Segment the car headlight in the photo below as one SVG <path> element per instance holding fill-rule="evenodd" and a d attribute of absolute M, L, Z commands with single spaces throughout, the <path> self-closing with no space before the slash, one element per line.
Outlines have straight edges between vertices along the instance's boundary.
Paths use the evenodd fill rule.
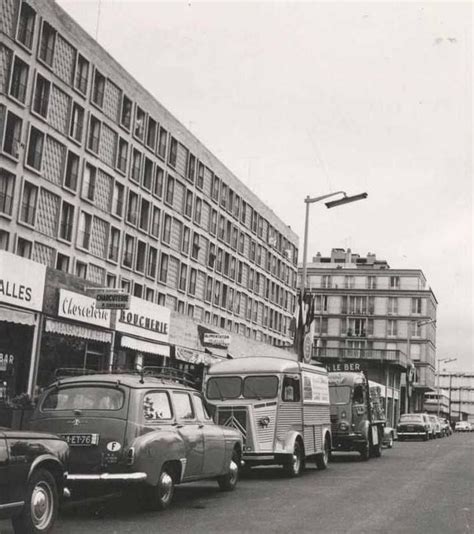
<path fill-rule="evenodd" d="M 349 426 L 348 423 L 343 421 L 339 425 L 339 429 L 343 431 L 345 431 L 349 430 Z"/>

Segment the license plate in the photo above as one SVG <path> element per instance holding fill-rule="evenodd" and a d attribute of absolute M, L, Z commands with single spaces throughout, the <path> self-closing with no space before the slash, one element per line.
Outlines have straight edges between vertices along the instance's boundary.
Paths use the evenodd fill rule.
<path fill-rule="evenodd" d="M 71 446 L 93 446 L 98 445 L 99 441 L 99 434 L 64 434 L 60 436 Z"/>

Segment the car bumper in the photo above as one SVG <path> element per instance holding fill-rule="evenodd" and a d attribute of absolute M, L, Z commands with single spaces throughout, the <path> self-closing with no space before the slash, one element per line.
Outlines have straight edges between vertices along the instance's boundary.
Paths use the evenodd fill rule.
<path fill-rule="evenodd" d="M 132 482 L 144 482 L 147 478 L 147 474 L 143 472 L 136 472 L 132 473 L 112 473 L 90 474 L 76 474 L 68 473 L 66 478 L 67 482 L 121 482 L 125 483 Z"/>
<path fill-rule="evenodd" d="M 427 431 L 410 431 L 412 432 L 404 431 L 398 431 L 397 434 L 399 438 L 402 437 L 422 437 L 427 435 Z"/>

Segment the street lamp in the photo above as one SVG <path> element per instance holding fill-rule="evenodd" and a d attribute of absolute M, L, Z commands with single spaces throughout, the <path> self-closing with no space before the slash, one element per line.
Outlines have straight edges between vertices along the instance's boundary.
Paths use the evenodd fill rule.
<path fill-rule="evenodd" d="M 440 408 L 440 389 L 439 384 L 440 364 L 441 362 L 448 363 L 455 361 L 457 361 L 457 358 L 440 358 L 438 359 L 437 360 L 437 415 L 439 418 Z"/>
<path fill-rule="evenodd" d="M 368 194 L 364 192 L 361 194 L 349 196 L 343 191 L 339 191 L 312 198 L 308 195 L 304 200 L 306 206 L 304 235 L 303 252 L 302 279 L 301 277 L 301 294 L 303 297 L 306 286 L 307 258 L 308 233 L 309 219 L 309 205 L 326 199 L 336 195 L 343 195 L 342 198 L 331 201 L 326 203 L 327 208 L 332 208 L 344 204 L 361 200 L 367 198 Z"/>

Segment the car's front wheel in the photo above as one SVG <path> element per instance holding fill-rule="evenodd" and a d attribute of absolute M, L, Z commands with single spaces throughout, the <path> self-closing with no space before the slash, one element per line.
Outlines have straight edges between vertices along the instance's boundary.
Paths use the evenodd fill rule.
<path fill-rule="evenodd" d="M 45 534 L 51 531 L 57 515 L 59 502 L 56 482 L 53 475 L 47 469 L 39 469 L 32 474 L 28 483 L 24 508 L 19 516 L 12 518 L 13 529 L 16 534 L 33 534 L 40 533 Z"/>
<path fill-rule="evenodd" d="M 301 441 L 297 440 L 294 445 L 294 451 L 288 462 L 284 466 L 287 476 L 292 477 L 296 477 L 300 476 L 304 468 L 304 450 Z"/>
<path fill-rule="evenodd" d="M 228 472 L 224 475 L 218 477 L 217 480 L 219 487 L 222 491 L 230 491 L 234 490 L 237 484 L 239 476 L 239 454 L 235 451 L 234 451 L 229 465 Z"/>

